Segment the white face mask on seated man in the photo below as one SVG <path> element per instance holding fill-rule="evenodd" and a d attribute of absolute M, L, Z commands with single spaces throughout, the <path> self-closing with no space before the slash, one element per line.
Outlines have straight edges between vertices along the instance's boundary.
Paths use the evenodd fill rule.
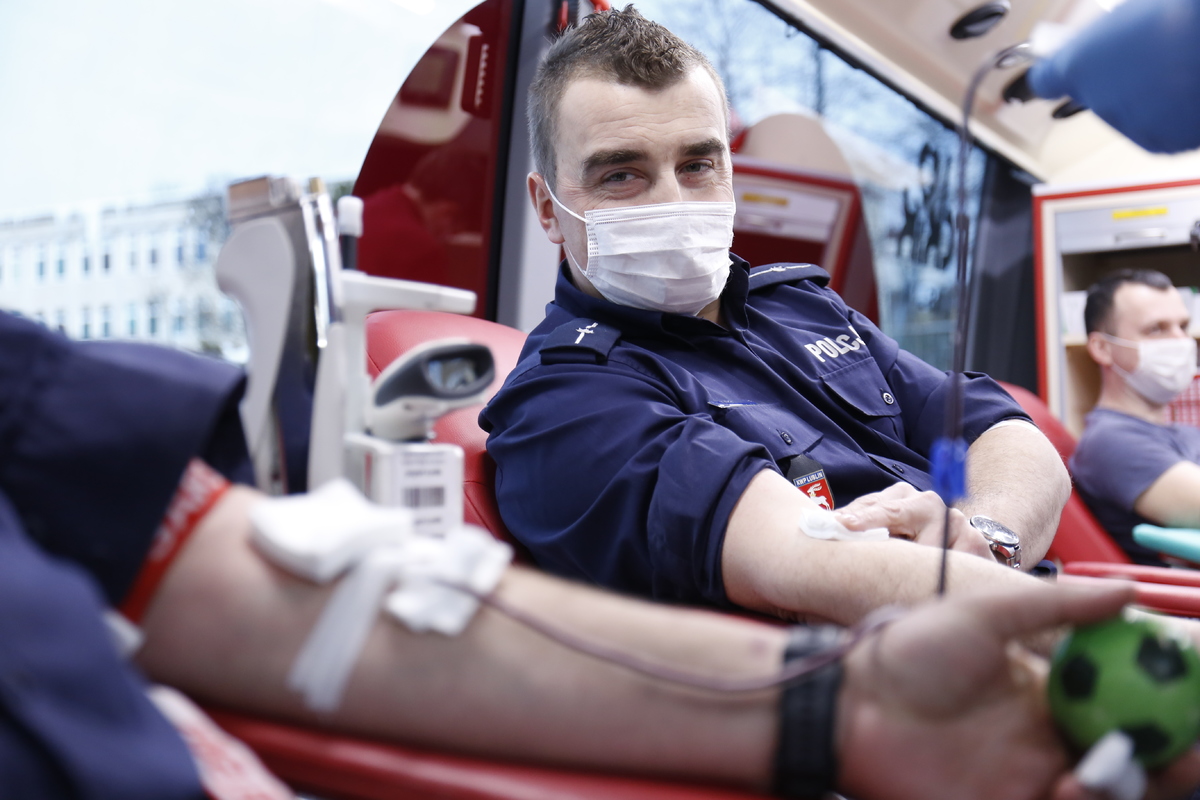
<path fill-rule="evenodd" d="M 718 298 L 723 290 L 729 273 L 735 206 L 733 202 L 692 201 L 630 206 L 589 210 L 582 216 L 563 205 L 546 185 L 554 204 L 586 224 L 588 244 L 588 261 L 583 273 L 599 293 L 611 302 L 637 308 L 689 315 L 694 315 Z M 579 260 L 567 249 L 568 255 L 578 268 Z"/>
<path fill-rule="evenodd" d="M 1189 386 L 1197 371 L 1197 342 L 1191 338 L 1168 338 L 1133 341 L 1101 333 L 1103 338 L 1119 346 L 1134 348 L 1138 354 L 1137 366 L 1131 371 L 1125 370 L 1114 362 L 1112 368 L 1131 388 L 1148 401 L 1157 405 L 1165 405 Z"/>

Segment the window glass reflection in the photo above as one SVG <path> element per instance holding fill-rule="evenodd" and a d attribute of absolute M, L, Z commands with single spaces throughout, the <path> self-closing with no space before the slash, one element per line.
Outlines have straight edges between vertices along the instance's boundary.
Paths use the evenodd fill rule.
<path fill-rule="evenodd" d="M 364 199 L 364 233 L 359 243 L 358 267 L 369 274 L 422 281 L 474 291 L 479 299 L 474 315 L 486 317 L 493 299 L 489 295 L 492 207 L 497 177 L 505 173 L 496 156 L 501 138 L 505 47 L 514 10 L 512 0 L 486 0 L 446 29 L 434 45 L 425 52 L 389 105 L 354 186 L 354 193 Z"/>

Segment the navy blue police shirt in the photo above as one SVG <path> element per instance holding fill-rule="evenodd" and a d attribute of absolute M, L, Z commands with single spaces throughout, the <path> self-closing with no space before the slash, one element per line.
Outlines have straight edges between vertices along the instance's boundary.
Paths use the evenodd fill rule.
<path fill-rule="evenodd" d="M 544 569 L 654 598 L 727 605 L 720 567 L 724 533 L 730 514 L 752 477 L 767 468 L 786 474 L 793 458 L 804 455 L 820 463 L 837 507 L 902 480 L 923 491 L 932 488 L 927 454 L 943 430 L 949 376 L 906 352 L 827 287 L 828 274 L 812 264 L 778 264 L 752 269 L 736 255 L 721 301 L 727 328 L 701 318 L 625 307 L 584 294 L 573 285 L 563 264 L 545 320 L 530 334 L 517 367 L 480 416 L 496 466 L 496 495 L 504 523 Z M 970 372 L 964 381 L 965 404 L 964 435 L 969 443 L 1001 419 L 1029 418 L 992 379 Z"/>
<path fill-rule="evenodd" d="M 188 460 L 199 456 L 235 481 L 252 475 L 236 410 L 244 378 L 239 370 L 216 361 L 135 343 L 76 343 L 25 320 L 0 312 L 0 609 L 0 794 L 6 797 L 187 798 L 203 796 L 193 762 L 180 737 L 145 697 L 142 679 L 117 655 L 100 617 L 105 605 L 118 605 L 132 584 Z"/>

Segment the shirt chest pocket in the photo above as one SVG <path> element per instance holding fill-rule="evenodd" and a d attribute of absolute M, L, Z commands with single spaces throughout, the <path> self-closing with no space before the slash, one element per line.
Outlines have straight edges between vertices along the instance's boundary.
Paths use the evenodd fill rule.
<path fill-rule="evenodd" d="M 904 436 L 899 404 L 874 360 L 867 358 L 820 377 L 832 396 L 851 414 L 882 434 L 904 442 Z"/>
<path fill-rule="evenodd" d="M 818 443 L 822 437 L 820 433 L 802 422 L 796 416 L 777 404 L 769 404 L 738 402 L 725 402 L 710 400 L 708 406 L 714 420 L 746 441 L 759 443 L 765 447 L 782 471 L 786 471 L 788 463 L 795 455 L 806 452 Z"/>

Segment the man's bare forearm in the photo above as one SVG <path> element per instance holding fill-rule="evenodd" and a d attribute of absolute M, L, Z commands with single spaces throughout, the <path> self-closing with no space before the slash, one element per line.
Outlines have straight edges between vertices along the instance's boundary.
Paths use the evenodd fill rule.
<path fill-rule="evenodd" d="M 731 601 L 750 608 L 788 618 L 821 619 L 851 625 L 876 608 L 893 603 L 910 605 L 936 594 L 942 550 L 899 539 L 877 542 L 831 541 L 808 538 L 797 526 L 801 512 L 813 504 L 777 473 L 765 470 L 752 480 L 731 516 L 727 529 L 722 560 L 726 592 Z M 954 592 L 1015 588 L 1032 585 L 1035 579 L 987 559 L 952 551 L 948 555 L 948 590 Z"/>
<path fill-rule="evenodd" d="M 958 506 L 968 517 L 979 514 L 995 519 L 1018 533 L 1021 539 L 1022 565 L 1029 569 L 1045 556 L 1053 540 L 1062 509 L 1070 494 L 1070 478 L 1056 450 L 1046 437 L 1030 425 L 1010 425 L 987 431 L 972 444 L 968 452 L 967 473 L 968 498 Z"/>
<path fill-rule="evenodd" d="M 1134 511 L 1152 521 L 1170 527 L 1200 527 L 1200 465 L 1187 461 L 1180 461 L 1169 468 L 1152 483 L 1137 499 L 1134 505 Z"/>
<path fill-rule="evenodd" d="M 341 708 L 330 717 L 315 717 L 285 685 L 285 677 L 325 602 L 329 590 L 289 576 L 267 564 L 248 543 L 247 507 L 258 499 L 254 493 L 237 489 L 204 522 L 166 579 L 146 618 L 147 641 L 139 660 L 153 678 L 179 687 L 199 698 L 227 706 L 383 738 L 511 759 L 730 782 L 762 789 L 769 783 L 777 726 L 777 692 L 732 697 L 681 688 L 573 652 L 484 607 L 461 636 L 416 635 L 386 617 L 378 621 L 355 669 Z M 647 604 L 579 587 L 527 570 L 511 568 L 496 592 L 503 600 L 571 633 L 680 669 L 713 676 L 758 677 L 776 672 L 780 664 L 785 632 L 773 627 L 711 613 Z"/>

